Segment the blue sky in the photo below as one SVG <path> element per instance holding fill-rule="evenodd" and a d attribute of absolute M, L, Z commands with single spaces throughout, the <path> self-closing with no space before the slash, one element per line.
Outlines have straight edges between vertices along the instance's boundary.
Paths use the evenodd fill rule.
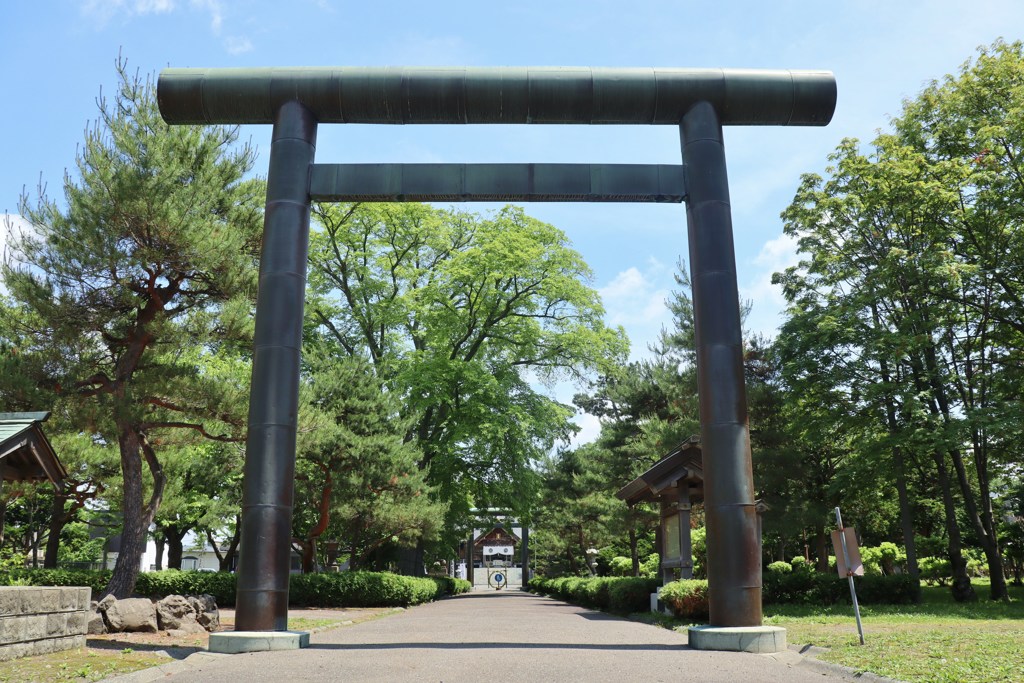
<path fill-rule="evenodd" d="M 770 334 L 778 324 L 781 298 L 769 284 L 771 273 L 795 262 L 794 246 L 782 236 L 779 215 L 792 198 L 802 172 L 822 172 L 827 154 L 847 135 L 868 140 L 929 81 L 954 71 L 981 46 L 1001 37 L 1016 41 L 1024 30 L 1024 4 L 1016 0 L 914 0 L 810 2 L 606 1 L 436 2 L 323 0 L 8 0 L 0 5 L 5 38 L 0 58 L 0 85 L 7 96 L 0 113 L 0 212 L 14 212 L 23 186 L 32 191 L 41 178 L 57 196 L 65 168 L 71 168 L 85 126 L 95 118 L 95 99 L 102 85 L 109 92 L 115 81 L 114 62 L 120 50 L 133 69 L 152 74 L 161 68 L 300 65 L 528 65 L 734 67 L 833 70 L 838 82 L 838 106 L 832 124 L 824 128 L 728 128 L 726 138 L 741 293 L 755 304 L 748 326 Z M 321 126 L 316 159 L 321 162 L 563 162 L 680 163 L 678 133 L 674 127 L 452 126 Z M 534 204 L 530 213 L 563 229 L 593 268 L 612 323 L 625 325 L 638 355 L 668 320 L 663 304 L 678 257 L 687 252 L 683 206 Z M 242 132 L 262 151 L 256 170 L 264 174 L 270 127 L 251 127 Z"/>

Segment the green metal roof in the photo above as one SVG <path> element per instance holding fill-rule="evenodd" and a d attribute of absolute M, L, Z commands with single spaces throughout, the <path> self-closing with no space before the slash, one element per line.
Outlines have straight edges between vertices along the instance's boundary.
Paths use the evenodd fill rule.
<path fill-rule="evenodd" d="M 0 485 L 5 480 L 21 481 L 26 480 L 48 480 L 58 489 L 67 474 L 42 430 L 41 423 L 49 418 L 50 412 L 25 412 L 23 413 L 0 413 Z"/>

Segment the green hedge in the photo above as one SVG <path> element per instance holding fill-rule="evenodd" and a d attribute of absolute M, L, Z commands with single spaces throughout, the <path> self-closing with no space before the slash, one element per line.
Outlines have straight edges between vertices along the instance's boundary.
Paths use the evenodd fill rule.
<path fill-rule="evenodd" d="M 445 577 L 415 578 L 386 573 L 356 571 L 336 573 L 292 574 L 290 578 L 289 596 L 291 605 L 299 607 L 362 607 L 409 606 L 469 591 L 472 585 L 467 581 Z M 171 594 L 211 594 L 219 606 L 230 606 L 235 604 L 236 576 L 230 573 L 166 570 L 157 572 L 143 572 L 139 574 L 135 592 L 144 597 L 161 598 Z M 19 569 L 0 573 L 0 585 L 19 585 L 90 586 L 95 597 L 104 590 L 110 578 L 111 571 Z"/>
<path fill-rule="evenodd" d="M 672 609 L 675 616 L 696 621 L 705 621 L 709 618 L 708 584 L 707 580 L 697 580 L 678 580 L 666 584 L 660 589 L 659 596 L 660 600 Z"/>
<path fill-rule="evenodd" d="M 804 604 L 827 605 L 851 602 L 847 580 L 835 574 L 814 572 L 794 571 L 790 573 L 770 572 L 763 574 L 763 602 L 767 604 Z M 873 575 L 854 577 L 858 601 L 864 604 L 912 604 L 920 601 L 920 583 L 908 575 Z"/>
<path fill-rule="evenodd" d="M 0 585 L 69 586 L 87 586 L 91 588 L 93 596 L 99 595 L 109 582 L 112 572 L 108 570 L 95 571 L 87 570 L 47 569 L 35 569 L 20 568 L 0 572 Z"/>
<path fill-rule="evenodd" d="M 629 577 L 598 577 L 586 578 L 574 577 L 536 578 L 529 581 L 528 590 L 535 593 L 552 596 L 578 605 L 620 613 L 644 612 L 649 610 L 650 596 L 657 588 L 660 582 L 656 579 Z"/>

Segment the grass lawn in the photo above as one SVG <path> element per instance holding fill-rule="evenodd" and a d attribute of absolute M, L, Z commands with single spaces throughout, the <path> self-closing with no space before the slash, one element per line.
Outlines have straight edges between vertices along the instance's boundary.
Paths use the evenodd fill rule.
<path fill-rule="evenodd" d="M 766 605 L 764 624 L 785 626 L 790 644 L 809 644 L 829 648 L 819 659 L 909 682 L 947 682 L 966 683 L 995 681 L 1024 682 L 1024 588 L 1010 586 L 1011 603 L 993 603 L 987 600 L 988 582 L 974 584 L 980 598 L 977 603 L 961 604 L 954 603 L 947 588 L 923 586 L 921 605 L 861 606 L 866 645 L 859 646 L 855 620 L 851 606 Z"/>
<path fill-rule="evenodd" d="M 117 634 L 126 638 L 133 636 L 147 639 L 144 643 L 122 648 L 100 648 L 95 641 L 88 647 L 0 662 L 0 683 L 45 683 L 65 681 L 97 681 L 111 676 L 120 675 L 168 663 L 174 660 L 164 654 L 157 654 L 154 650 L 166 647 L 186 647 L 190 649 L 205 649 L 206 637 L 188 634 L 174 638 L 167 638 L 165 634 Z M 396 610 L 365 610 L 366 615 L 355 619 L 296 617 L 289 618 L 288 627 L 293 630 L 317 632 L 360 621 L 391 613 Z"/>
<path fill-rule="evenodd" d="M 124 674 L 170 662 L 169 658 L 149 652 L 141 652 L 128 649 L 121 651 L 98 651 L 87 648 L 79 648 L 54 653 L 0 662 L 0 681 L 14 683 L 46 683 L 62 681 L 95 681 L 112 676 Z"/>

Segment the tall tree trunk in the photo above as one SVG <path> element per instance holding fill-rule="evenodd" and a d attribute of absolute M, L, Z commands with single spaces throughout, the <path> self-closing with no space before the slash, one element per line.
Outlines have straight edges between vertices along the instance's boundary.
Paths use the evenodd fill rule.
<path fill-rule="evenodd" d="M 147 532 L 162 499 L 165 479 L 162 469 L 145 437 L 130 424 L 118 424 L 118 434 L 123 482 L 123 525 L 121 546 L 110 581 L 100 597 L 111 595 L 119 599 L 130 597 L 134 590 L 144 550 Z M 142 460 L 144 456 L 153 478 L 153 487 L 149 502 L 143 504 Z"/>
<path fill-rule="evenodd" d="M 3 491 L 4 487 L 4 479 L 6 467 L 6 460 L 0 457 L 0 549 L 2 549 L 5 537 L 5 522 L 7 506 L 7 499 L 4 495 Z"/>
<path fill-rule="evenodd" d="M 305 539 L 295 539 L 295 543 L 299 544 L 301 563 L 301 570 L 303 574 L 314 573 L 316 566 L 316 538 L 309 538 Z"/>
<path fill-rule="evenodd" d="M 163 533 L 167 547 L 167 565 L 169 569 L 182 570 L 183 546 L 183 540 L 189 529 L 187 528 L 183 529 L 174 524 L 162 526 Z"/>
<path fill-rule="evenodd" d="M 331 503 L 333 488 L 333 475 L 327 464 L 317 463 L 323 476 L 323 483 L 317 508 L 318 512 L 317 522 L 309 531 L 304 539 L 293 539 L 301 548 L 301 570 L 303 574 L 315 572 L 316 566 L 316 549 L 318 540 L 326 531 L 330 523 Z"/>
<path fill-rule="evenodd" d="M 61 492 L 55 492 L 51 511 L 48 534 L 43 564 L 44 568 L 56 568 L 58 559 L 60 536 L 68 518 L 65 512 L 65 504 L 67 500 L 67 496 Z"/>
<path fill-rule="evenodd" d="M 948 451 L 953 463 L 967 516 L 975 531 L 978 540 L 986 556 L 990 570 L 990 598 L 994 600 L 1008 600 L 1008 594 L 1003 571 L 1002 561 L 997 544 L 995 530 L 992 526 L 991 502 L 987 500 L 988 504 L 987 526 L 979 511 L 976 497 L 967 474 L 961 450 L 957 447 L 950 447 Z M 940 382 L 937 355 L 934 346 L 930 344 L 925 348 L 924 355 L 934 401 L 937 405 L 944 425 L 949 425 L 951 421 L 951 412 L 948 395 Z M 985 444 L 976 429 L 972 429 L 972 438 L 976 459 L 984 460 Z M 976 471 L 983 496 L 988 497 L 989 483 L 987 467 L 979 466 Z"/>
<path fill-rule="evenodd" d="M 957 602 L 973 601 L 977 598 L 966 569 L 966 561 L 962 553 L 962 539 L 956 516 L 956 506 L 953 496 L 943 449 L 936 446 L 933 451 L 943 503 L 948 542 L 948 551 L 952 572 L 952 595 Z M 930 414 L 937 424 L 941 421 L 940 410 L 936 402 L 934 394 L 930 391 L 931 383 L 925 381 L 924 364 L 919 357 L 911 357 L 914 384 L 919 395 L 930 394 L 932 399 L 925 401 Z"/>
<path fill-rule="evenodd" d="M 816 550 L 817 557 L 816 564 L 817 571 L 825 573 L 829 572 L 828 553 L 828 547 L 829 537 L 826 531 L 825 525 L 822 521 L 815 524 Z"/>
<path fill-rule="evenodd" d="M 158 529 L 154 537 L 155 551 L 155 569 L 159 571 L 164 569 L 163 562 L 166 543 L 165 537 L 162 531 Z"/>
<path fill-rule="evenodd" d="M 224 572 L 231 571 L 237 551 L 240 537 L 241 520 L 239 515 L 236 516 L 233 535 L 227 548 L 222 552 L 212 532 L 208 528 L 206 531 L 206 536 L 218 560 L 219 571 Z"/>
<path fill-rule="evenodd" d="M 904 452 L 900 446 L 896 446 L 893 453 L 896 466 L 896 482 L 900 512 L 900 523 L 904 542 L 909 573 L 914 579 L 919 579 L 919 569 L 916 554 L 916 543 L 914 534 L 912 513 L 910 507 Z"/>
<path fill-rule="evenodd" d="M 638 542 L 635 527 L 631 526 L 629 532 L 630 553 L 632 568 L 632 576 L 639 577 L 640 571 L 640 564 L 638 552 Z"/>
<path fill-rule="evenodd" d="M 893 445 L 893 458 L 900 515 L 900 523 L 906 554 L 909 573 L 915 579 L 919 579 L 919 570 L 916 554 L 916 544 L 913 529 L 913 519 L 910 503 L 907 481 L 905 455 L 903 448 L 899 445 Z M 897 417 L 896 403 L 892 391 L 892 379 L 887 361 L 883 355 L 880 359 L 880 373 L 885 387 L 884 398 L 886 413 L 886 424 L 890 437 L 896 439 L 900 429 Z M 876 302 L 871 302 L 872 312 L 876 328 L 881 326 Z"/>
<path fill-rule="evenodd" d="M 589 575 L 594 577 L 595 573 L 590 556 L 588 556 L 583 527 L 581 524 L 578 528 L 578 541 L 581 553 Z"/>
<path fill-rule="evenodd" d="M 422 539 L 413 547 L 399 547 L 396 552 L 398 568 L 400 574 L 410 576 L 421 577 L 425 575 L 424 568 L 424 557 L 425 551 Z"/>
<path fill-rule="evenodd" d="M 940 489 L 942 493 L 948 539 L 948 551 L 953 576 L 952 587 L 952 594 L 956 602 L 975 601 L 977 597 L 966 570 L 967 563 L 962 553 L 962 543 L 960 531 L 956 518 L 956 511 L 944 455 L 941 450 L 936 449 L 934 455 L 939 476 Z"/>

